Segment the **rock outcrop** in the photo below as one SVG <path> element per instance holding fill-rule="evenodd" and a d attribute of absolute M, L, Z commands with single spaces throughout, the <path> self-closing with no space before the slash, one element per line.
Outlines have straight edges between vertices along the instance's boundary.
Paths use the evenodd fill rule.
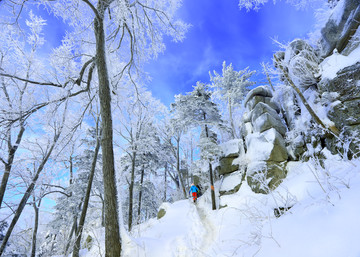
<path fill-rule="evenodd" d="M 348 135 L 355 134 L 360 135 L 360 72 L 359 74 L 360 66 L 360 62 L 338 71 L 334 79 L 324 78 L 319 84 L 319 89 L 322 95 L 327 95 L 332 94 L 336 96 L 333 100 L 334 105 L 332 109 L 329 113 L 329 118 L 334 122 L 336 127 L 342 129 L 344 135 Z M 332 152 L 336 153 L 334 138 L 333 140 L 327 139 L 328 145 Z M 359 147 L 358 145 L 351 145 L 352 150 L 356 152 Z"/>
<path fill-rule="evenodd" d="M 322 37 L 320 41 L 320 45 L 321 55 L 324 58 L 328 56 L 336 49 L 340 53 L 344 53 L 346 56 L 348 52 L 352 50 L 354 46 L 348 44 L 351 38 L 356 32 L 359 26 L 360 14 L 360 6 L 358 0 L 345 0 L 339 2 L 335 8 L 334 13 L 330 18 L 323 29 L 321 31 Z"/>
<path fill-rule="evenodd" d="M 275 53 L 276 59 L 281 60 L 274 63 L 275 67 L 282 65 L 281 69 L 287 73 L 287 77 L 283 75 L 279 79 L 283 81 L 284 87 L 282 93 L 277 95 L 277 102 L 281 96 L 281 106 L 274 100 L 272 92 L 267 86 L 259 86 L 250 91 L 245 99 L 245 112 L 243 116 L 242 134 L 243 142 L 240 150 L 225 154 L 219 162 L 218 172 L 223 176 L 223 182 L 220 188 L 220 194 L 223 198 L 219 205 L 226 205 L 225 199 L 236 193 L 245 181 L 255 193 L 267 193 L 278 186 L 286 176 L 286 167 L 289 161 L 297 161 L 316 156 L 321 161 L 321 153 L 324 148 L 328 148 L 334 154 L 342 150 L 344 152 L 348 150 L 346 145 L 341 149 L 338 138 L 319 126 L 306 107 L 311 106 L 319 115 L 325 126 L 338 128 L 346 138 L 356 141 L 360 135 L 360 59 L 359 55 L 360 51 L 360 9 L 359 0 L 333 0 L 338 3 L 335 7 L 332 15 L 322 30 L 322 35 L 317 48 L 300 39 L 293 40 L 288 46 L 286 50 Z M 359 152 L 360 146 L 357 142 L 349 145 L 352 153 Z M 288 79 L 298 88 L 302 95 L 291 88 Z"/>
<path fill-rule="evenodd" d="M 247 125 L 245 133 L 245 141 L 247 150 L 246 154 L 248 163 L 246 174 L 246 178 L 247 182 L 254 192 L 261 193 L 267 193 L 269 189 L 274 189 L 286 175 L 286 171 L 283 164 L 288 158 L 284 137 L 287 130 L 286 126 L 279 116 L 278 112 L 280 108 L 272 99 L 272 93 L 268 87 L 262 86 L 250 91 L 245 101 Z"/>
<path fill-rule="evenodd" d="M 243 156 L 245 153 L 243 142 L 243 141 L 239 139 L 235 139 L 229 141 L 222 145 L 221 146 L 224 155 L 220 158 L 219 163 L 219 165 L 217 169 L 219 175 L 223 175 L 231 173 L 235 171 L 239 170 L 239 163 L 233 161 L 238 158 L 240 157 L 238 156 Z"/>

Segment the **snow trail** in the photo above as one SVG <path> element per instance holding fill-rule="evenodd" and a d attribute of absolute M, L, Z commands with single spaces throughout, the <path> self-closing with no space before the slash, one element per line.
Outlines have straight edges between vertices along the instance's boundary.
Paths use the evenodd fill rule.
<path fill-rule="evenodd" d="M 205 229 L 205 236 L 202 241 L 200 248 L 201 253 L 205 254 L 203 253 L 209 252 L 209 250 L 213 244 L 215 237 L 215 231 L 216 231 L 214 226 L 211 222 L 207 217 L 205 210 L 201 207 L 197 205 L 196 204 L 196 209 L 198 213 L 202 224 Z"/>

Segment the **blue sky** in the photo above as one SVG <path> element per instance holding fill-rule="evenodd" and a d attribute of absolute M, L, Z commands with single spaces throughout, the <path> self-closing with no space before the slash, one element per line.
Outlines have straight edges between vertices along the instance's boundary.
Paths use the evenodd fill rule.
<path fill-rule="evenodd" d="M 247 12 L 245 9 L 239 10 L 238 5 L 238 0 L 183 0 L 183 5 L 178 12 L 179 18 L 191 25 L 184 41 L 177 44 L 169 38 L 165 38 L 166 50 L 155 60 L 151 60 L 145 66 L 145 70 L 152 77 L 152 81 L 146 84 L 151 92 L 167 106 L 174 101 L 174 95 L 191 91 L 197 81 L 209 82 L 209 71 L 215 70 L 220 74 L 223 60 L 228 64 L 232 63 L 236 70 L 241 70 L 248 66 L 253 70 L 261 71 L 260 62 L 271 62 L 272 54 L 280 48 L 271 40 L 276 37 L 281 43 L 286 43 L 298 37 L 303 38 L 313 30 L 315 20 L 312 9 L 305 10 L 299 10 L 281 0 L 275 5 L 270 1 L 258 11 Z M 63 20 L 48 16 L 46 12 L 41 12 L 42 17 L 47 18 L 45 52 L 49 52 L 54 47 L 58 46 L 65 33 Z M 256 77 L 256 81 L 262 80 L 265 84 L 265 78 L 259 73 Z"/>
<path fill-rule="evenodd" d="M 259 63 L 264 62 L 271 62 L 272 54 L 280 48 L 271 40 L 276 37 L 281 43 L 286 43 L 298 37 L 303 38 L 313 30 L 315 20 L 312 10 L 297 10 L 292 6 L 281 1 L 275 5 L 271 2 L 265 5 L 258 11 L 247 12 L 245 9 L 239 10 L 237 0 L 220 0 L 216 1 L 206 0 L 184 0 L 183 5 L 179 11 L 179 18 L 192 25 L 186 36 L 185 40 L 181 43 L 172 42 L 170 38 L 166 39 L 166 51 L 155 60 L 149 62 L 145 67 L 152 79 L 148 86 L 154 96 L 162 100 L 164 104 L 169 105 L 174 99 L 174 95 L 191 91 L 196 81 L 209 82 L 209 71 L 215 70 L 221 74 L 222 62 L 231 63 L 237 71 L 249 66 L 253 70 L 261 71 Z M 255 77 L 260 80 L 264 79 L 260 74 Z"/>

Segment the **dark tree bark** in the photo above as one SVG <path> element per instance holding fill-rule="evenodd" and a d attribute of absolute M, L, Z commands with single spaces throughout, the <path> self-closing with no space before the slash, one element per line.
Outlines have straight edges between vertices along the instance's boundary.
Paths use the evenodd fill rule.
<path fill-rule="evenodd" d="M 96 65 L 98 73 L 99 93 L 102 131 L 102 138 L 101 143 L 103 167 L 104 196 L 105 204 L 105 257 L 118 257 L 121 253 L 121 241 L 118 217 L 118 202 L 116 184 L 115 168 L 114 163 L 113 140 L 113 132 L 111 104 L 110 86 L 106 59 L 104 21 L 104 12 L 109 6 L 109 1 L 103 0 L 99 0 L 95 13 L 96 17 L 94 20 L 94 28 L 96 40 Z"/>
<path fill-rule="evenodd" d="M 130 232 L 132 227 L 133 211 L 133 193 L 135 177 L 136 153 L 137 152 L 133 152 L 132 155 L 132 161 L 131 174 L 131 178 L 129 188 L 129 200 L 128 219 L 128 229 Z"/>
<path fill-rule="evenodd" d="M 97 137 L 94 155 L 88 181 L 85 197 L 83 202 L 83 206 L 79 222 L 78 228 L 76 232 L 76 240 L 73 251 L 73 257 L 79 257 L 79 253 L 81 245 L 81 240 L 83 228 L 85 221 L 87 211 L 90 197 L 91 189 L 95 172 L 95 171 L 100 144 L 98 136 Z"/>
<path fill-rule="evenodd" d="M 34 198 L 33 208 L 34 208 L 35 215 L 34 226 L 32 238 L 32 244 L 31 253 L 31 257 L 35 257 L 36 251 L 37 235 L 39 219 L 39 210 L 41 199 L 38 207 L 37 205 Z"/>
<path fill-rule="evenodd" d="M 140 221 L 141 208 L 142 194 L 143 183 L 145 170 L 144 171 L 144 166 L 141 171 L 140 186 L 139 192 L 138 207 L 138 220 Z"/>
<path fill-rule="evenodd" d="M 65 247 L 64 256 L 68 256 L 68 253 L 70 246 L 73 234 L 76 233 L 77 229 L 77 214 L 74 218 L 72 227 L 70 231 L 69 237 L 68 238 L 67 243 Z"/>
<path fill-rule="evenodd" d="M 181 189 L 183 192 L 184 198 L 187 198 L 186 192 L 184 184 L 184 181 L 180 171 L 180 137 L 179 135 L 176 139 L 177 144 L 176 153 L 177 162 L 176 163 L 176 170 L 178 175 L 181 188 Z"/>
<path fill-rule="evenodd" d="M 37 170 L 37 171 L 31 183 L 28 187 L 20 202 L 18 207 L 8 229 L 0 247 L 0 256 L 2 255 L 4 251 L 9 239 L 12 232 L 26 204 L 32 193 L 38 179 L 40 175 L 53 150 L 60 135 L 61 134 L 56 134 L 58 135 L 55 135 L 54 141 L 52 145 L 43 159 Z"/>
<path fill-rule="evenodd" d="M 216 203 L 215 194 L 214 183 L 213 174 L 212 165 L 210 161 L 209 162 L 209 172 L 210 184 L 211 194 L 212 206 L 212 210 L 216 210 Z M 206 137 L 209 138 L 209 134 L 207 125 L 205 125 L 205 127 Z M 206 119 L 206 115 L 204 112 L 204 120 Z"/>
<path fill-rule="evenodd" d="M 164 174 L 164 194 L 163 201 L 166 202 L 167 194 L 167 175 L 168 163 L 165 163 Z"/>
<path fill-rule="evenodd" d="M 2 203 L 5 193 L 6 188 L 10 174 L 15 154 L 21 141 L 25 128 L 22 124 L 20 130 L 17 136 L 17 139 L 14 145 L 11 144 L 11 136 L 9 133 L 8 140 L 8 157 L 7 161 L 1 159 L 3 162 L 5 166 L 5 170 L 2 179 L 0 189 L 0 209 L 2 204 Z"/>

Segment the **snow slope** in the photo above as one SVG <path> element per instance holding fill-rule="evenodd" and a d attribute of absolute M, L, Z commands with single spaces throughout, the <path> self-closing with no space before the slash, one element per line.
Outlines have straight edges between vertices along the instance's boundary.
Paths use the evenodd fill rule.
<path fill-rule="evenodd" d="M 211 209 L 209 192 L 200 198 L 196 205 L 187 200 L 178 201 L 172 204 L 165 204 L 167 214 L 160 220 L 153 219 L 135 228 L 131 237 L 124 241 L 123 256 L 170 257 L 224 256 L 293 257 L 301 256 L 316 257 L 360 257 L 360 223 L 358 219 L 360 211 L 360 160 L 343 161 L 336 156 L 330 156 L 329 160 L 325 161 L 324 168 L 319 165 L 314 161 L 306 162 L 293 162 L 288 165 L 288 176 L 279 188 L 268 195 L 254 194 L 245 182 L 236 194 L 225 196 L 221 198 L 222 204 L 226 203 L 228 207 L 213 211 Z M 286 206 L 294 206 L 279 218 L 274 217 L 273 208 Z"/>

